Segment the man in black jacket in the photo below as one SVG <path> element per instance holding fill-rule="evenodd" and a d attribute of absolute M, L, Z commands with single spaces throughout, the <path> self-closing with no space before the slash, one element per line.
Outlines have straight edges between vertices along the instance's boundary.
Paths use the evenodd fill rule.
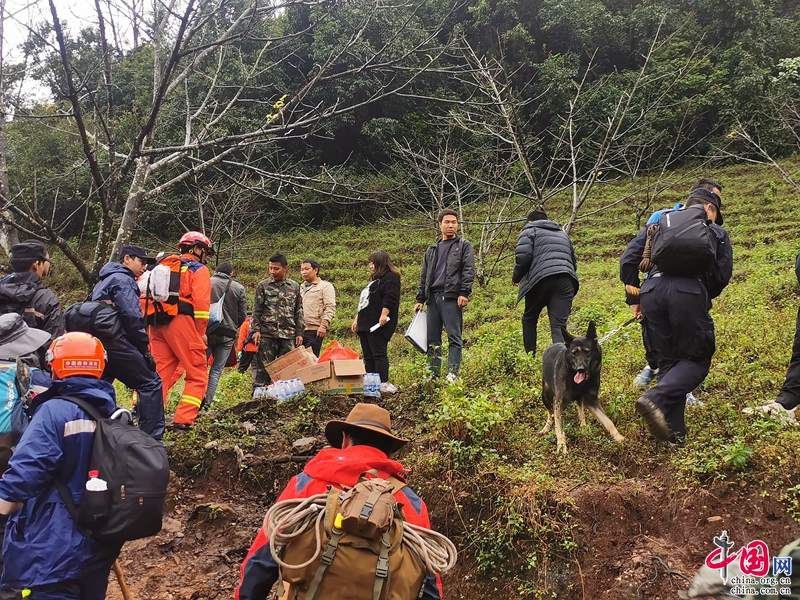
<path fill-rule="evenodd" d="M 40 241 L 30 240 L 11 246 L 11 265 L 14 272 L 0 280 L 0 314 L 15 313 L 21 314 L 29 327 L 45 331 L 50 334 L 50 341 L 64 333 L 64 320 L 59 300 L 54 292 L 42 286 L 42 279 L 49 271 L 51 262 L 46 247 Z M 40 353 L 44 355 L 45 345 Z"/>
<path fill-rule="evenodd" d="M 213 357 L 205 399 L 207 406 L 213 402 L 219 380 L 235 342 L 239 328 L 247 316 L 247 301 L 245 288 L 234 279 L 233 265 L 229 262 L 223 262 L 217 266 L 215 273 L 211 279 L 212 288 L 211 295 L 212 304 L 219 301 L 224 294 L 223 307 L 223 321 L 208 334 L 208 346 L 206 353 L 208 357 Z"/>
<path fill-rule="evenodd" d="M 527 217 L 528 221 L 519 236 L 515 253 L 515 266 L 512 277 L 512 285 L 519 285 L 518 302 L 525 297 L 525 310 L 522 318 L 523 340 L 526 352 L 535 354 L 537 339 L 537 323 L 543 308 L 547 307 L 553 343 L 563 342 L 562 329 L 566 327 L 573 300 L 578 290 L 577 263 L 573 247 L 568 236 L 557 223 L 548 219 L 545 211 L 533 210 Z"/>
<path fill-rule="evenodd" d="M 448 337 L 448 381 L 455 381 L 459 373 L 462 355 L 463 308 L 467 306 L 472 289 L 475 271 L 473 247 L 470 242 L 457 236 L 458 216 L 453 209 L 443 209 L 437 217 L 442 239 L 428 247 L 424 257 L 414 312 L 421 310 L 426 302 L 428 303 L 427 320 L 427 335 L 429 363 L 433 378 L 439 378 L 441 364 L 442 326 L 446 330 Z"/>
<path fill-rule="evenodd" d="M 620 277 L 625 286 L 628 304 L 632 306 L 635 317 L 646 316 L 645 325 L 647 336 L 658 357 L 658 384 L 643 394 L 636 402 L 636 410 L 645 420 L 652 435 L 658 440 L 682 443 L 686 435 L 685 419 L 686 394 L 695 389 L 707 376 L 715 349 L 714 323 L 709 313 L 712 299 L 720 295 L 732 277 L 733 255 L 728 234 L 721 226 L 723 222 L 720 197 L 710 190 L 699 188 L 691 191 L 687 203 L 682 210 L 695 206 L 702 206 L 710 222 L 708 226 L 716 239 L 716 259 L 711 271 L 690 276 L 668 275 L 651 265 L 648 276 L 640 288 L 639 267 L 645 253 L 648 227 L 644 227 L 628 245 L 620 260 Z"/>

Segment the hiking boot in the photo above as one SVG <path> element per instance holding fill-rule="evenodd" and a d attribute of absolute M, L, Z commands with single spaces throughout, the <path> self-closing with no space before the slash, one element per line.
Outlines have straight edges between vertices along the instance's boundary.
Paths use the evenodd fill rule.
<path fill-rule="evenodd" d="M 686 442 L 686 436 L 678 436 L 674 433 L 670 433 L 669 442 L 670 446 L 674 448 L 680 448 L 685 446 Z"/>
<path fill-rule="evenodd" d="M 634 384 L 638 387 L 642 389 L 648 387 L 657 376 L 658 369 L 653 369 L 648 365 L 635 377 Z"/>
<path fill-rule="evenodd" d="M 686 393 L 686 406 L 700 406 L 704 405 L 704 402 L 697 399 L 692 392 Z"/>
<path fill-rule="evenodd" d="M 796 413 L 796 409 L 789 410 L 776 401 L 768 404 L 755 407 L 748 407 L 741 411 L 745 414 L 754 414 L 765 413 L 770 416 L 778 419 L 784 422 L 791 423 L 797 423 Z"/>
<path fill-rule="evenodd" d="M 646 397 L 642 396 L 635 402 L 635 409 L 644 419 L 652 436 L 660 441 L 669 441 L 670 437 L 669 427 L 661 409 Z"/>
<path fill-rule="evenodd" d="M 191 424 L 183 423 L 173 423 L 172 428 L 175 431 L 189 431 L 193 429 L 193 427 Z"/>
<path fill-rule="evenodd" d="M 398 388 L 394 385 L 388 382 L 383 382 L 380 386 L 380 392 L 383 394 L 394 394 L 398 392 Z"/>
<path fill-rule="evenodd" d="M 445 381 L 449 384 L 455 383 L 458 379 L 458 376 L 454 373 L 448 373 L 447 377 L 446 375 Z"/>

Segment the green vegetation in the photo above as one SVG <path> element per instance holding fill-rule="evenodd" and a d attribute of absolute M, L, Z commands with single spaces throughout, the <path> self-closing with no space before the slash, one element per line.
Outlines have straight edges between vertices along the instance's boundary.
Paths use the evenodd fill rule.
<path fill-rule="evenodd" d="M 777 394 L 789 359 L 799 295 L 793 269 L 800 226 L 800 203 L 769 169 L 752 166 L 731 166 L 712 173 L 725 185 L 723 210 L 735 252 L 734 280 L 714 305 L 718 349 L 708 378 L 696 394 L 706 404 L 686 409 L 689 434 L 686 446 L 677 450 L 651 440 L 632 406 L 639 393 L 632 380 L 644 363 L 639 326 L 625 328 L 605 344 L 601 402 L 626 440 L 618 445 L 590 415 L 587 428 L 578 428 L 575 408 L 568 408 L 565 420 L 569 456 L 556 456 L 553 434 L 538 436 L 547 415 L 539 400 L 541 351 L 550 343 L 546 317 L 540 321 L 537 357 L 523 353 L 516 291 L 510 284 L 514 237 L 501 249 L 498 273 L 483 286 L 477 286 L 465 314 L 465 351 L 461 380 L 452 386 L 423 380 L 424 359 L 397 333 L 390 345 L 391 377 L 402 393 L 383 399 L 404 432 L 418 442 L 402 460 L 412 471 L 411 484 L 436 508 L 435 521 L 453 537 L 483 575 L 522 597 L 543 598 L 569 580 L 570 564 L 581 548 L 573 533 L 574 501 L 569 491 L 582 484 L 609 484 L 636 477 L 673 491 L 701 489 L 721 480 L 777 498 L 792 518 L 800 522 L 800 427 L 740 413 L 743 407 L 769 402 Z M 403 275 L 400 333 L 410 321 L 422 253 L 437 232 L 431 224 L 402 225 L 381 222 L 361 227 L 347 226 L 321 232 L 291 231 L 248 243 L 257 250 L 236 264 L 238 275 L 252 295 L 257 280 L 266 274 L 265 258 L 275 250 L 288 254 L 296 277 L 301 259 L 312 255 L 322 263 L 321 275 L 337 285 L 339 308 L 329 336 L 359 350 L 358 342 L 349 330 L 359 292 L 368 279 L 367 256 L 372 249 L 387 248 Z M 578 222 L 572 236 L 579 260 L 580 292 L 576 298 L 569 329 L 580 334 L 593 319 L 602 335 L 629 318 L 618 276 L 618 256 L 637 229 L 634 209 L 623 204 Z M 320 431 L 328 397 L 308 396 L 246 418 L 283 443 Z M 187 457 L 211 440 L 256 453 L 256 434 L 243 433 L 237 412 L 218 410 L 214 421 L 201 416 L 196 431 L 177 440 L 176 456 Z M 249 398 L 249 380 L 237 373 L 227 373 L 219 384 L 220 408 L 233 407 Z M 625 192 L 611 181 L 600 187 L 593 203 L 600 208 Z M 660 203 L 667 206 L 683 198 L 688 185 L 668 191 Z M 563 221 L 568 213 L 555 209 L 551 217 Z M 794 173 L 800 172 L 800 158 L 789 163 Z M 468 237 L 478 228 L 466 225 Z"/>

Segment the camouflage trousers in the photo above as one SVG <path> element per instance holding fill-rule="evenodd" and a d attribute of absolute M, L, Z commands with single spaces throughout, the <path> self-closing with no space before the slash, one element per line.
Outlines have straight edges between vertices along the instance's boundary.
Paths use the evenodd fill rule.
<path fill-rule="evenodd" d="M 266 370 L 266 365 L 278 358 L 292 351 L 295 347 L 295 339 L 285 339 L 272 337 L 262 336 L 260 342 L 258 352 L 256 353 L 253 365 L 253 387 L 265 386 L 271 384 L 271 379 Z"/>

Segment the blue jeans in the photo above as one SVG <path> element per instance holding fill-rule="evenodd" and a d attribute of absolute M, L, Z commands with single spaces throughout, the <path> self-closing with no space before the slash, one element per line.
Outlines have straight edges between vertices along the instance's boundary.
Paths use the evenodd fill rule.
<path fill-rule="evenodd" d="M 463 343 L 462 339 L 463 319 L 462 308 L 458 306 L 457 299 L 446 299 L 441 292 L 432 292 L 428 301 L 427 322 L 428 355 L 430 359 L 430 368 L 434 376 L 438 377 L 440 372 L 442 351 L 442 326 L 447 333 L 449 346 L 448 357 L 448 372 L 458 375 L 462 356 Z"/>
<path fill-rule="evenodd" d="M 213 402 L 216 391 L 221 375 L 234 344 L 234 339 L 231 339 L 220 344 L 209 346 L 206 351 L 207 357 L 213 356 L 213 361 L 210 369 L 206 394 L 206 402 L 210 403 Z"/>

